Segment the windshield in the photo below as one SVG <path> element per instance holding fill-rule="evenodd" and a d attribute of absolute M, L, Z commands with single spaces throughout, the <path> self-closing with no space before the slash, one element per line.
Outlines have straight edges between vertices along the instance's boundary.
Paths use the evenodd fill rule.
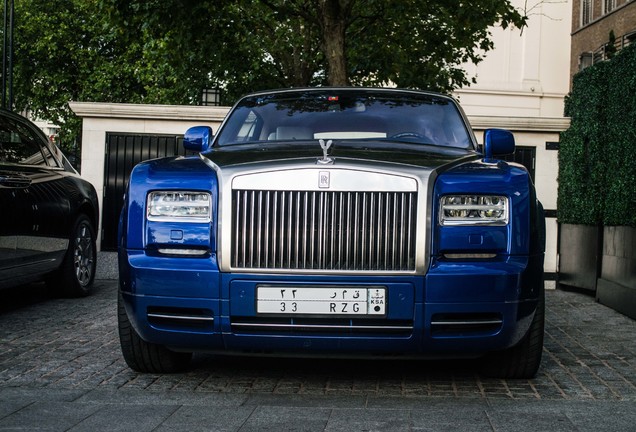
<path fill-rule="evenodd" d="M 253 96 L 242 99 L 233 110 L 217 138 L 217 145 L 222 146 L 249 143 L 260 143 L 326 139 L 343 140 L 392 141 L 466 148 L 472 148 L 470 135 L 455 103 L 450 99 L 434 95 L 403 92 L 363 90 L 358 91 L 325 89 L 318 91 L 285 92 Z"/>

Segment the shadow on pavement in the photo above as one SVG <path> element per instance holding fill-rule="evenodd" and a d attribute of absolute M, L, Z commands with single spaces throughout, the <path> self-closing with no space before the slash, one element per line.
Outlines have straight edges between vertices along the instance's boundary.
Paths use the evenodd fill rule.
<path fill-rule="evenodd" d="M 0 290 L 1 301 L 0 302 L 0 314 L 13 311 L 47 301 L 54 298 L 44 282 L 36 283 L 9 288 Z"/>

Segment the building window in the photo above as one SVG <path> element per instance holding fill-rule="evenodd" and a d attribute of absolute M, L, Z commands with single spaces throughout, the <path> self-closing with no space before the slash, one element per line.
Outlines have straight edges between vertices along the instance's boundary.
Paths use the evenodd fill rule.
<path fill-rule="evenodd" d="M 584 26 L 588 24 L 592 19 L 592 7 L 593 3 L 592 0 L 581 0 L 581 26 Z"/>
<path fill-rule="evenodd" d="M 220 106 L 220 89 L 215 88 L 213 89 L 203 89 L 202 96 L 202 105 L 207 106 Z"/>
<path fill-rule="evenodd" d="M 595 64 L 605 60 L 607 60 L 606 50 L 606 46 L 604 45 L 600 47 L 593 53 L 593 64 Z"/>
<path fill-rule="evenodd" d="M 583 52 L 579 57 L 579 71 L 580 71 L 590 66 L 592 66 L 593 62 L 593 53 L 591 52 Z"/>
<path fill-rule="evenodd" d="M 607 14 L 609 13 L 616 8 L 616 0 L 603 0 L 603 14 Z"/>

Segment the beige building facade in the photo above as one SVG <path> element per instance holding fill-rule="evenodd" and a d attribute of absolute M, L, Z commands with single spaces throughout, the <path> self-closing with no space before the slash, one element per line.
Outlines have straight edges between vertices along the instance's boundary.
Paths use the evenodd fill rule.
<path fill-rule="evenodd" d="M 542 1 L 538 0 L 512 0 L 513 5 L 521 11 L 525 8 L 528 15 L 528 25 L 525 29 L 493 27 L 491 31 L 494 43 L 494 50 L 485 53 L 485 59 L 477 65 L 467 64 L 465 68 L 469 76 L 476 78 L 476 83 L 455 93 L 469 115 L 517 116 L 538 118 L 543 117 L 553 118 L 563 116 L 563 100 L 569 89 L 571 12 L 573 0 Z"/>
<path fill-rule="evenodd" d="M 564 99 L 569 90 L 570 52 L 570 34 L 572 27 L 572 3 L 581 0 L 553 0 L 549 1 L 533 0 L 512 0 L 513 5 L 528 16 L 528 25 L 525 29 L 493 27 L 491 31 L 494 43 L 494 50 L 485 53 L 485 59 L 477 65 L 464 65 L 468 75 L 476 79 L 476 84 L 454 92 L 470 119 L 478 137 L 485 127 L 500 127 L 514 131 L 517 146 L 534 149 L 535 184 L 538 196 L 546 211 L 547 237 L 545 271 L 550 277 L 558 271 L 557 241 L 558 237 L 557 210 L 558 141 L 560 133 L 569 126 L 569 120 L 563 117 Z"/>

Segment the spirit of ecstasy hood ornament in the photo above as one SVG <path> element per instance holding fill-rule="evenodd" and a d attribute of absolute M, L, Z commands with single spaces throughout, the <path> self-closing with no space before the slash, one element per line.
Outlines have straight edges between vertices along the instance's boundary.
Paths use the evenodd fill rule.
<path fill-rule="evenodd" d="M 334 160 L 333 158 L 328 157 L 328 151 L 332 144 L 332 140 L 330 140 L 326 142 L 322 139 L 319 139 L 319 143 L 323 151 L 323 157 L 322 159 L 318 159 L 317 163 L 320 164 L 331 164 L 335 161 Z"/>

